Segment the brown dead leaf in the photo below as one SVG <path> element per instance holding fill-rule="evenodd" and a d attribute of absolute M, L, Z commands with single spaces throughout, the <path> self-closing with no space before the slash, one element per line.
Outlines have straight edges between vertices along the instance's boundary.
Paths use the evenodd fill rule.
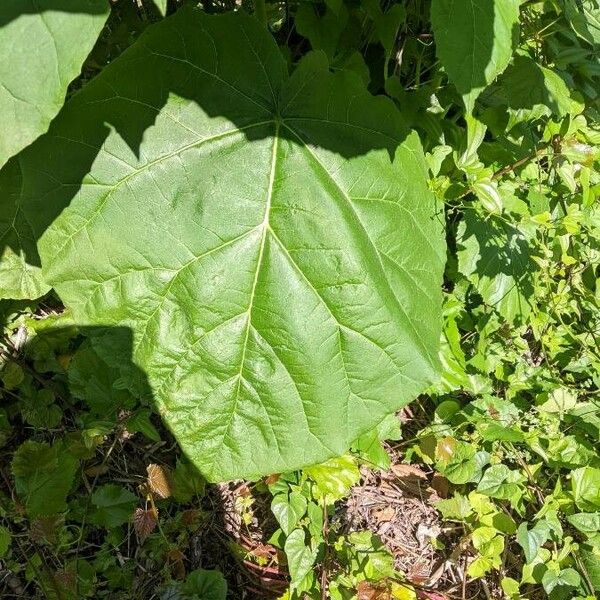
<path fill-rule="evenodd" d="M 417 590 L 417 597 L 420 600 L 448 600 L 448 596 L 445 595 L 438 592 L 434 592 L 423 590 Z"/>
<path fill-rule="evenodd" d="M 181 513 L 182 524 L 186 527 L 191 529 L 195 529 L 199 525 L 202 514 L 201 510 L 193 509 L 188 509 Z"/>
<path fill-rule="evenodd" d="M 155 464 L 149 464 L 147 467 L 147 483 L 150 491 L 160 498 L 164 499 L 170 497 L 172 494 L 172 487 L 170 474 L 166 467 Z"/>
<path fill-rule="evenodd" d="M 358 584 L 356 589 L 357 593 L 357 600 L 391 600 L 389 586 L 384 582 L 376 582 L 378 583 L 363 581 Z"/>
<path fill-rule="evenodd" d="M 147 509 L 137 508 L 135 511 L 133 520 L 134 528 L 142 543 L 153 531 L 156 527 L 157 523 L 157 515 L 154 509 Z"/>
<path fill-rule="evenodd" d="M 95 477 L 103 475 L 108 472 L 109 468 L 106 464 L 101 464 L 97 465 L 93 465 L 85 469 L 85 474 L 89 477 Z"/>
<path fill-rule="evenodd" d="M 392 465 L 391 469 L 397 477 L 401 479 L 406 478 L 425 480 L 427 480 L 427 475 L 422 470 L 417 467 L 413 465 L 407 464 L 395 464 L 397 465 Z"/>
<path fill-rule="evenodd" d="M 185 555 L 178 549 L 175 548 L 168 551 L 166 557 L 167 561 L 170 565 L 173 573 L 173 576 L 177 579 L 185 579 L 186 571 L 184 563 Z"/>
<path fill-rule="evenodd" d="M 429 561 L 422 559 L 417 559 L 411 566 L 406 575 L 407 579 L 414 584 L 421 585 L 428 581 L 430 574 L 430 565 Z"/>
<path fill-rule="evenodd" d="M 448 498 L 449 490 L 449 482 L 442 474 L 435 472 L 432 478 L 431 486 L 435 491 L 439 498 L 444 499 Z"/>
<path fill-rule="evenodd" d="M 392 521 L 395 517 L 396 513 L 395 509 L 391 506 L 387 506 L 380 510 L 374 511 L 373 515 L 376 519 L 378 523 L 388 522 Z"/>
<path fill-rule="evenodd" d="M 269 486 L 272 485 L 278 481 L 280 477 L 280 474 L 272 474 L 265 477 L 265 484 Z"/>

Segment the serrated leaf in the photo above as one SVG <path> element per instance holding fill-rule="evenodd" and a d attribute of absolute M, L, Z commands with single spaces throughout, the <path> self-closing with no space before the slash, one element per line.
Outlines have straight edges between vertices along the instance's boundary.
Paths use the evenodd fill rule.
<path fill-rule="evenodd" d="M 142 543 L 154 530 L 157 524 L 157 514 L 155 510 L 151 508 L 149 509 L 136 508 L 134 513 L 133 520 L 134 528 Z"/>
<path fill-rule="evenodd" d="M 186 598 L 197 598 L 200 600 L 225 600 L 227 593 L 227 584 L 222 572 L 215 570 L 210 570 L 198 569 L 190 572 L 182 586 L 182 590 Z"/>
<path fill-rule="evenodd" d="M 119 370 L 108 365 L 98 353 L 90 341 L 88 341 L 79 347 L 70 361 L 67 371 L 70 391 L 73 396 L 84 401 L 90 408 L 93 414 L 108 418 L 115 415 L 117 410 L 132 408 L 135 402 L 130 393 L 126 390 L 115 388 L 115 382 L 120 375 Z"/>
<path fill-rule="evenodd" d="M 171 475 L 166 467 L 156 464 L 149 464 L 146 469 L 147 471 L 147 485 L 151 492 L 160 498 L 164 499 L 170 497 L 172 494 L 172 489 L 173 485 L 171 479 Z"/>
<path fill-rule="evenodd" d="M 182 503 L 186 503 L 197 497 L 203 497 L 205 489 L 205 480 L 196 468 L 184 460 L 178 460 L 172 477 L 173 483 L 173 496 L 176 501 Z"/>
<path fill-rule="evenodd" d="M 11 465 L 17 493 L 24 503 L 28 516 L 32 518 L 56 514 L 66 509 L 66 497 L 72 485 L 74 476 L 79 463 L 63 446 L 62 442 L 57 442 L 53 445 L 28 440 L 21 445 L 14 454 Z"/>
<path fill-rule="evenodd" d="M 431 8 L 431 19 L 438 55 L 451 81 L 465 99 L 467 112 L 472 112 L 475 100 L 481 91 L 489 84 L 506 68 L 512 55 L 513 43 L 518 37 L 519 0 L 433 0 Z"/>
<path fill-rule="evenodd" d="M 103 526 L 109 528 L 116 527 L 129 521 L 132 517 L 138 500 L 135 495 L 123 487 L 113 484 L 105 484 L 97 489 L 92 495 L 92 503 L 96 508 L 89 520 L 96 525 Z"/>
<path fill-rule="evenodd" d="M 322 55 L 310 54 L 290 77 L 275 41 L 256 20 L 236 12 L 212 17 L 186 7 L 155 25 L 68 103 L 48 134 L 20 158 L 27 182 L 27 214 L 40 214 L 39 232 L 52 220 L 36 208 L 40 198 L 54 212 L 70 202 L 39 242 L 46 275 L 79 322 L 128 326 L 134 331 L 134 362 L 147 372 L 159 410 L 184 450 L 209 479 L 256 478 L 274 472 L 287 472 L 343 453 L 358 436 L 421 392 L 435 378 L 440 331 L 440 287 L 445 258 L 442 222 L 436 218 L 435 201 L 426 188 L 426 167 L 416 134 L 406 134 L 392 101 L 372 97 L 352 72 L 330 73 Z M 83 181 L 74 198 L 74 187 L 56 183 Z"/>

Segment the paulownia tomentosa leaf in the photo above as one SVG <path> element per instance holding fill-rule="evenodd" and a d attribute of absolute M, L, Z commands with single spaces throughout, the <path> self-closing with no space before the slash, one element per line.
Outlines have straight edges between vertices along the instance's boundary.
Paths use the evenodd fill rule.
<path fill-rule="evenodd" d="M 253 18 L 236 13 L 210 17 L 194 9 L 184 9 L 154 26 L 70 101 L 47 135 L 22 157 L 24 211 L 49 221 L 49 207 L 70 203 L 41 238 L 40 249 L 45 276 L 81 323 L 127 326 L 134 330 L 133 358 L 147 373 L 160 412 L 189 457 L 210 480 L 253 477 L 316 463 L 344 452 L 355 438 L 420 393 L 435 376 L 441 324 L 441 282 L 444 259 L 443 225 L 427 187 L 424 157 L 417 136 L 406 132 L 392 102 L 369 95 L 357 76 L 347 72 L 329 73 L 323 54 L 310 54 L 290 77 L 274 39 Z"/>
<path fill-rule="evenodd" d="M 108 0 L 12 0 L 0 2 L 0 113 L 2 117 L 2 134 L 0 138 L 0 168 L 10 158 L 47 130 L 50 122 L 58 112 L 63 104 L 68 85 L 80 72 L 83 61 L 91 50 L 107 18 L 110 8 Z"/>
<path fill-rule="evenodd" d="M 2 120 L 2 132 L 0 136 L 0 168 L 16 154 L 46 131 L 63 104 L 68 85 L 80 72 L 83 61 L 91 50 L 107 18 L 110 7 L 108 0 L 12 0 L 0 2 L 0 113 Z M 15 199 L 21 187 L 21 176 L 18 165 L 14 163 L 0 177 L 0 298 L 26 299 L 39 297 L 50 289 L 41 276 L 39 266 L 33 256 L 37 256 L 31 224 L 20 210 L 19 204 Z"/>

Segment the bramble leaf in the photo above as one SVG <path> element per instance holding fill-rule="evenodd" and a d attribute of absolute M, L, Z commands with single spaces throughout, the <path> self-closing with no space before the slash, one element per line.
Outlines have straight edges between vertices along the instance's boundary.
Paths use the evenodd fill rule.
<path fill-rule="evenodd" d="M 25 504 L 26 510 L 30 518 L 52 515 L 64 511 L 66 507 L 66 497 L 72 485 L 74 476 L 79 463 L 63 446 L 62 442 L 57 442 L 53 445 L 27 440 L 18 448 L 13 457 L 12 464 L 12 470 L 15 480 L 16 491 Z"/>
<path fill-rule="evenodd" d="M 95 524 L 109 528 L 118 526 L 130 520 L 134 513 L 134 509 L 137 503 L 137 497 L 132 493 L 120 486 L 112 484 L 105 484 L 96 490 L 92 496 L 92 502 L 97 508 L 90 517 L 90 521 Z"/>

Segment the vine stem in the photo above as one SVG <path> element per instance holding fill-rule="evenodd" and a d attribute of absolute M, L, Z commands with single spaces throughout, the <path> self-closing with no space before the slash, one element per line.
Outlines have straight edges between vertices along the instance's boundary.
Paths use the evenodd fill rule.
<path fill-rule="evenodd" d="M 256 17 L 263 26 L 267 28 L 267 20 L 266 7 L 265 0 L 254 0 L 254 13 Z"/>

